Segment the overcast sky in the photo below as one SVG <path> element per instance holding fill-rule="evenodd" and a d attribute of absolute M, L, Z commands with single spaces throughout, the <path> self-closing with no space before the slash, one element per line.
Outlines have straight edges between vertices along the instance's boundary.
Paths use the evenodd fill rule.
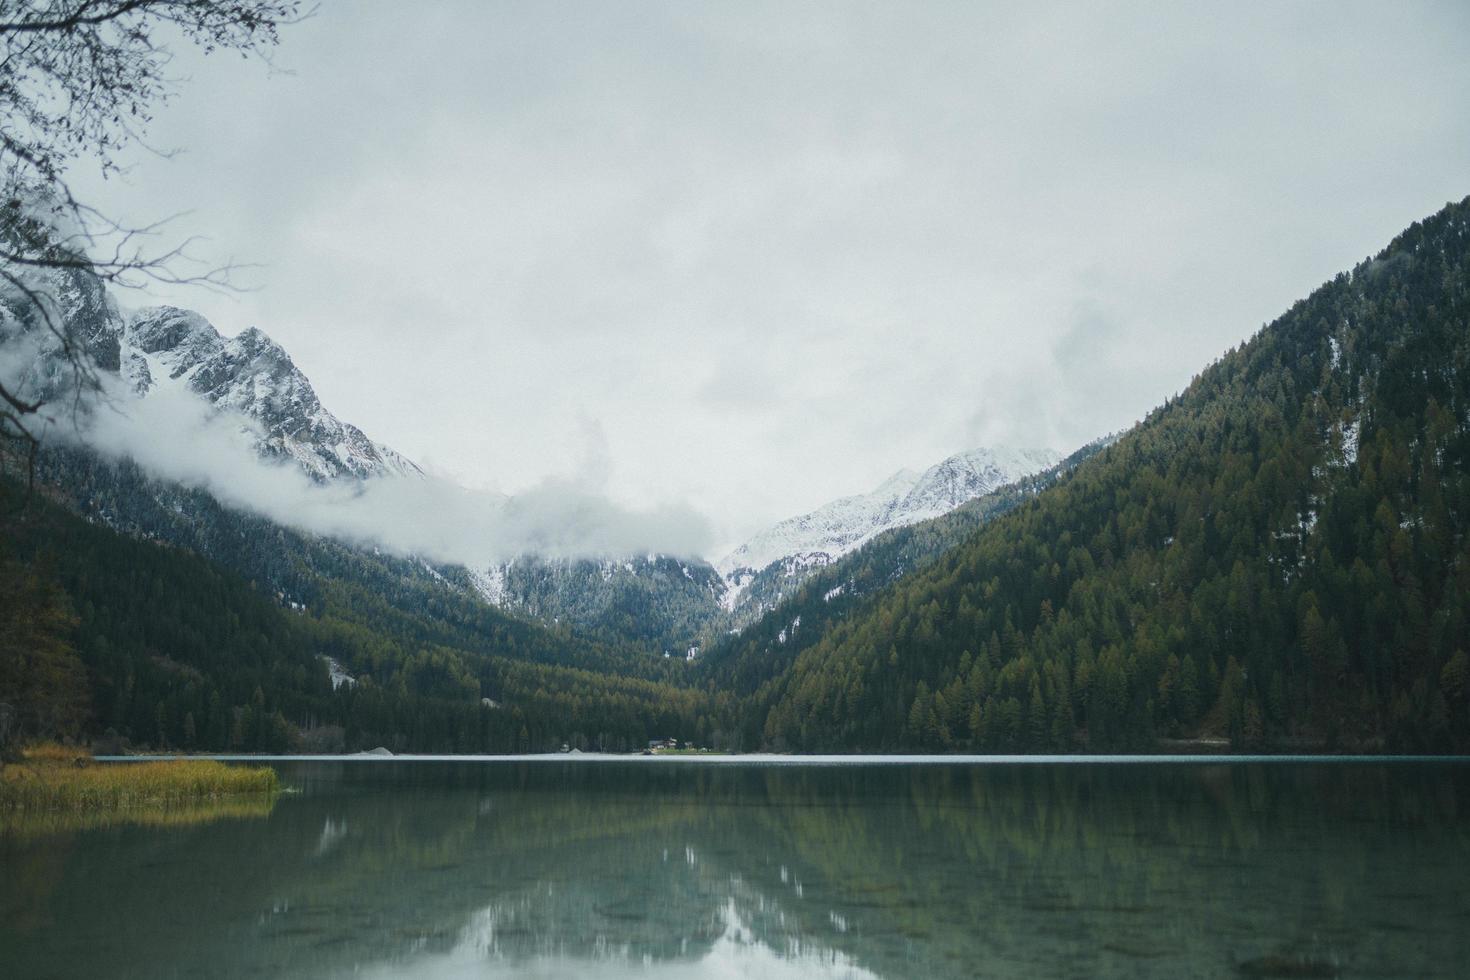
<path fill-rule="evenodd" d="M 711 520 L 718 552 L 762 525 L 977 445 L 1068 449 L 1136 420 L 1218 355 L 1413 221 L 1470 192 L 1470 5 L 1459 3 L 1120 5 L 773 3 L 326 3 L 312 21 L 286 29 L 274 70 L 229 56 L 179 56 L 180 94 L 151 125 L 152 144 L 185 151 L 169 160 L 143 155 L 124 181 L 77 181 L 105 210 L 138 221 L 188 208 L 171 233 L 208 235 L 201 255 L 257 263 L 241 296 L 157 289 L 151 299 L 197 308 L 228 335 L 255 324 L 287 347 L 331 410 L 434 471 L 473 487 L 515 492 L 552 477 L 601 486 L 623 504 L 687 504 Z"/>

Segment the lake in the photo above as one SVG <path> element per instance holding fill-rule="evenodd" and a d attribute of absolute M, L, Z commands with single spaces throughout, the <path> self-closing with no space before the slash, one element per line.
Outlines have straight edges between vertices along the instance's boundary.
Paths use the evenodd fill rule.
<path fill-rule="evenodd" d="M 1463 761 L 919 762 L 776 764 L 765 759 L 549 759 L 489 761 L 360 760 L 275 762 L 287 791 L 274 798 L 128 825 L 20 829 L 0 838 L 0 976 L 17 977 L 364 977 L 701 978 L 1236 977 L 1243 976 L 1464 977 L 1470 963 L 1470 766 Z"/>

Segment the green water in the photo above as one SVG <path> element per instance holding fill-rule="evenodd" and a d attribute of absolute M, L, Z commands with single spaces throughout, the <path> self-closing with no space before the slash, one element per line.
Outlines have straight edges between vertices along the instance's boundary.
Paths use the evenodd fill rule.
<path fill-rule="evenodd" d="M 288 791 L 271 806 L 155 826 L 124 826 L 0 836 L 0 976 L 21 977 L 668 977 L 672 978 L 1229 977 L 1249 976 L 1456 977 L 1470 976 L 1470 766 L 1462 763 L 1321 763 L 786 766 L 642 761 L 476 762 L 373 761 L 277 763 Z"/>

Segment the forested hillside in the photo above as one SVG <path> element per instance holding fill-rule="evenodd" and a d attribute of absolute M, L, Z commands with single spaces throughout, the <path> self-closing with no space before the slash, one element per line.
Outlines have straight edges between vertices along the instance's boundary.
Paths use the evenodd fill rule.
<path fill-rule="evenodd" d="M 920 573 L 892 586 L 859 615 L 837 622 L 785 672 L 762 685 L 751 705 L 768 743 L 803 750 L 1102 750 L 1146 748 L 1159 736 L 1228 735 L 1237 746 L 1353 746 L 1435 751 L 1470 748 L 1470 636 L 1470 512 L 1470 200 L 1409 228 L 1380 255 L 1339 276 L 1213 366 L 1127 436 Z"/>
<path fill-rule="evenodd" d="M 483 593 L 498 606 L 533 618 L 539 623 L 572 624 L 579 634 L 624 647 L 638 647 L 658 655 L 666 652 L 682 658 L 690 646 L 723 621 L 719 598 L 725 587 L 717 572 L 705 562 L 656 554 L 611 558 L 548 558 L 526 555 L 493 566 L 478 578 Z"/>
<path fill-rule="evenodd" d="M 186 549 L 141 540 L 89 522 L 35 497 L 10 520 L 0 582 L 6 613 L 0 651 L 0 701 L 19 706 L 20 733 L 98 736 L 107 730 L 149 747 L 241 751 L 386 747 L 429 752 L 538 751 L 569 743 L 631 749 L 654 737 L 707 738 L 720 727 L 709 713 L 712 699 L 658 677 L 683 665 L 630 656 L 509 618 L 483 605 L 457 604 L 442 592 L 395 596 L 376 591 L 371 577 L 341 569 L 318 569 L 305 604 L 262 592 L 231 571 Z M 357 683 L 333 690 L 323 656 L 333 656 L 356 675 Z"/>
<path fill-rule="evenodd" d="M 699 673 L 711 690 L 748 698 L 765 683 L 786 671 L 800 654 L 820 641 L 834 625 L 849 617 L 858 616 L 876 594 L 903 577 L 929 566 L 943 553 L 962 542 L 986 522 L 1008 512 L 1056 482 L 1080 462 L 1098 453 L 1110 440 L 1103 439 L 1088 445 L 1047 470 L 979 497 L 939 517 L 887 531 L 832 565 L 813 571 L 794 593 L 740 632 L 731 634 L 715 645 L 699 660 Z M 751 745 L 762 744 L 761 716 L 747 711 L 743 719 L 742 742 Z M 747 589 L 758 590 L 762 585 L 760 576 Z"/>
<path fill-rule="evenodd" d="M 110 461 L 85 448 L 51 447 L 41 455 L 37 474 L 59 500 L 82 515 L 124 533 L 184 548 L 236 572 L 264 593 L 319 614 L 334 612 L 382 626 L 385 615 L 418 618 L 435 642 L 506 654 L 525 659 L 645 677 L 669 678 L 682 669 L 651 652 L 647 644 L 616 637 L 601 641 L 575 629 L 500 610 L 481 600 L 464 568 L 404 557 L 289 528 L 261 516 L 222 505 L 206 491 L 154 478 L 130 460 Z"/>

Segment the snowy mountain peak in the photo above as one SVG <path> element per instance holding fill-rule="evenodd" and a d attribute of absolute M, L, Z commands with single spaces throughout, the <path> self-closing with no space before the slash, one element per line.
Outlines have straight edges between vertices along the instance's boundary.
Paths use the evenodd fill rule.
<path fill-rule="evenodd" d="M 1060 454 L 1049 450 L 996 448 L 972 450 L 951 456 L 925 471 L 897 506 L 897 512 L 912 517 L 901 523 L 912 523 L 945 513 L 968 501 L 1005 485 L 1054 465 L 1062 459 Z"/>
<path fill-rule="evenodd" d="M 806 514 L 778 522 L 726 556 L 715 566 L 732 586 L 725 602 L 736 603 L 739 590 L 760 570 L 775 562 L 801 555 L 804 566 L 827 563 L 858 548 L 883 531 L 936 517 L 970 500 L 1057 464 L 1061 454 L 1045 449 L 982 448 L 956 454 L 918 474 L 902 469 L 869 493 L 841 498 Z"/>
<path fill-rule="evenodd" d="M 123 331 L 130 345 L 143 353 L 186 352 L 191 359 L 198 360 L 215 352 L 224 344 L 220 336 L 207 320 L 195 312 L 165 306 L 140 310 L 124 322 Z"/>
<path fill-rule="evenodd" d="M 257 445 L 262 457 L 294 460 L 312 479 L 363 478 L 385 475 L 418 475 L 418 468 L 401 455 L 368 439 L 359 429 L 336 418 L 323 407 L 310 382 L 280 345 L 255 326 L 225 340 L 205 318 L 194 312 L 166 306 L 138 310 L 124 321 L 121 331 L 121 358 L 124 376 L 137 394 L 145 397 L 167 381 L 180 383 L 218 409 L 237 412 L 259 424 L 263 433 Z"/>
<path fill-rule="evenodd" d="M 243 346 L 251 348 L 271 348 L 284 354 L 284 350 L 257 326 L 249 326 L 234 338 Z"/>
<path fill-rule="evenodd" d="M 28 270 L 20 286 L 0 290 L 0 346 L 25 352 L 18 384 L 29 396 L 53 401 L 76 383 L 60 344 L 47 325 L 60 321 L 102 374 L 116 374 L 135 397 L 146 398 L 167 387 L 202 399 L 211 410 L 236 412 L 248 419 L 261 457 L 293 461 L 314 480 L 359 479 L 389 475 L 422 476 L 417 466 L 393 450 L 372 441 L 356 427 L 342 422 L 323 407 L 311 384 L 282 347 L 254 326 L 227 340 L 199 313 L 170 306 L 149 307 L 124 316 L 109 294 L 104 282 L 87 269 Z"/>

